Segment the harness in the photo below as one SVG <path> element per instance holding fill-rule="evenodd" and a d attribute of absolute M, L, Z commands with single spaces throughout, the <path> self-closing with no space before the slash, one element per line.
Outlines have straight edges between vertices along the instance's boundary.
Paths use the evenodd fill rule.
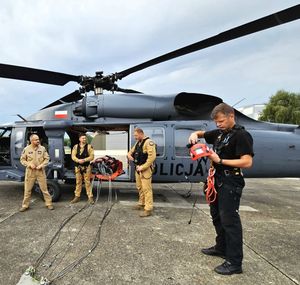
<path fill-rule="evenodd" d="M 238 131 L 244 129 L 244 127 L 239 125 L 235 125 L 229 132 L 220 132 L 219 136 L 218 137 L 213 146 L 214 151 L 220 156 L 222 152 L 223 148 L 224 148 L 229 145 L 230 140 L 237 132 Z M 220 165 L 213 165 L 216 169 L 217 173 L 223 176 L 238 175 L 242 174 L 240 168 Z"/>
<path fill-rule="evenodd" d="M 84 149 L 82 153 L 80 153 L 80 146 L 78 143 L 77 147 L 77 151 L 76 156 L 78 159 L 84 159 L 89 156 L 88 149 L 88 144 L 85 144 Z M 87 162 L 82 163 L 84 164 L 80 164 L 76 162 L 75 165 L 80 171 L 81 174 L 84 174 L 86 172 L 88 165 L 89 167 L 90 162 L 89 161 Z"/>
<path fill-rule="evenodd" d="M 133 153 L 134 163 L 136 166 L 144 164 L 147 161 L 148 155 L 147 153 L 143 153 L 143 149 L 144 143 L 150 138 L 148 137 L 144 139 L 143 140 L 139 145 L 139 142 L 136 143 L 135 148 Z"/>
<path fill-rule="evenodd" d="M 209 169 L 206 183 L 204 189 L 206 200 L 208 204 L 214 203 L 217 197 L 217 191 L 215 187 L 215 174 L 217 174 L 223 176 L 241 175 L 241 169 L 237 167 L 230 167 L 228 166 L 224 167 L 223 165 L 219 165 L 218 164 L 216 168 L 212 162 L 211 165 Z M 223 148 L 227 146 L 228 145 L 231 138 L 236 134 L 238 130 L 244 129 L 244 127 L 239 125 L 235 125 L 228 133 L 220 132 L 220 134 L 215 142 L 213 147 L 215 152 L 219 155 L 221 154 Z"/>
<path fill-rule="evenodd" d="M 217 139 L 214 144 L 214 151 L 219 155 L 224 147 L 228 145 L 229 143 L 230 138 L 234 136 L 237 132 L 239 130 L 245 129 L 244 128 L 244 127 L 239 125 L 235 125 L 230 131 L 225 133 L 225 132 L 220 131 L 220 133 Z"/>

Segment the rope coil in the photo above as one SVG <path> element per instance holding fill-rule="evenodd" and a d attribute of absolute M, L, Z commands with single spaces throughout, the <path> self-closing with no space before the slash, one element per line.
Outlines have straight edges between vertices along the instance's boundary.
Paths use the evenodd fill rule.
<path fill-rule="evenodd" d="M 207 203 L 209 204 L 214 203 L 217 197 L 217 192 L 215 188 L 215 180 L 214 176 L 215 172 L 216 171 L 214 167 L 210 167 L 209 172 L 208 170 L 207 183 L 206 181 L 207 186 L 205 190 L 204 190 Z"/>

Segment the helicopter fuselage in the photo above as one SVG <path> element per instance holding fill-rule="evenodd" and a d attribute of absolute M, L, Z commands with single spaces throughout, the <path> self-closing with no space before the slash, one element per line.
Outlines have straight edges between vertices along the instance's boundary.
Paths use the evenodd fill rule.
<path fill-rule="evenodd" d="M 115 156 L 123 162 L 124 174 L 118 177 L 118 181 L 134 181 L 134 165 L 129 164 L 126 156 L 128 151 L 134 145 L 133 128 L 140 127 L 156 143 L 157 149 L 156 167 L 153 177 L 153 182 L 194 182 L 205 181 L 210 164 L 209 160 L 205 157 L 192 162 L 187 146 L 189 134 L 196 130 L 211 130 L 217 128 L 212 120 L 208 120 L 209 112 L 213 106 L 221 102 L 220 98 L 201 94 L 182 93 L 175 95 L 169 95 L 164 98 L 156 97 L 158 101 L 153 103 L 153 96 L 142 94 L 134 95 L 90 96 L 79 102 L 63 104 L 42 110 L 30 117 L 26 120 L 0 126 L 0 139 L 1 143 L 0 158 L 0 180 L 24 181 L 24 168 L 19 161 L 22 150 L 27 145 L 30 134 L 35 133 L 41 138 L 41 142 L 48 150 L 51 159 L 47 169 L 47 180 L 72 182 L 75 178 L 74 173 L 74 164 L 71 158 L 71 149 L 78 141 L 78 133 L 83 132 L 88 134 L 91 142 L 94 147 L 96 156 L 102 156 L 106 155 Z M 300 177 L 300 127 L 295 125 L 274 124 L 256 121 L 236 111 L 236 122 L 246 128 L 253 137 L 255 153 L 253 167 L 243 171 L 245 177 Z M 99 116 L 99 110 L 105 104 L 106 117 Z M 132 96 L 136 96 L 135 105 L 128 108 L 128 100 L 133 100 Z M 142 111 L 139 106 L 144 106 Z M 115 113 L 115 117 L 110 116 Z M 150 104 L 146 104 L 147 100 Z"/>

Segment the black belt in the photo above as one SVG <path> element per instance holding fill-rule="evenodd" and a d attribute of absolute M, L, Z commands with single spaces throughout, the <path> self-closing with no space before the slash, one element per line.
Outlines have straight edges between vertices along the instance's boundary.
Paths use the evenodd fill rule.
<path fill-rule="evenodd" d="M 238 176 L 242 175 L 241 169 L 237 168 L 239 169 L 234 169 L 230 170 L 226 169 L 220 170 L 217 171 L 218 174 L 226 176 Z"/>

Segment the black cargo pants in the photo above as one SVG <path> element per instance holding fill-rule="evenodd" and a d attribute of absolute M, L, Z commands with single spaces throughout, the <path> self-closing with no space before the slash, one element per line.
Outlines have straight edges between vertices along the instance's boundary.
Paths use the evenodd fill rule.
<path fill-rule="evenodd" d="M 240 199 L 242 194 L 242 190 L 245 185 L 244 178 L 240 175 L 231 175 L 219 174 L 215 173 L 215 186 L 218 193 L 216 201 L 210 205 L 210 211 L 217 236 L 216 237 L 216 249 L 224 253 L 226 257 L 226 260 L 237 266 L 242 265 L 243 254 L 242 227 L 239 212 Z"/>

